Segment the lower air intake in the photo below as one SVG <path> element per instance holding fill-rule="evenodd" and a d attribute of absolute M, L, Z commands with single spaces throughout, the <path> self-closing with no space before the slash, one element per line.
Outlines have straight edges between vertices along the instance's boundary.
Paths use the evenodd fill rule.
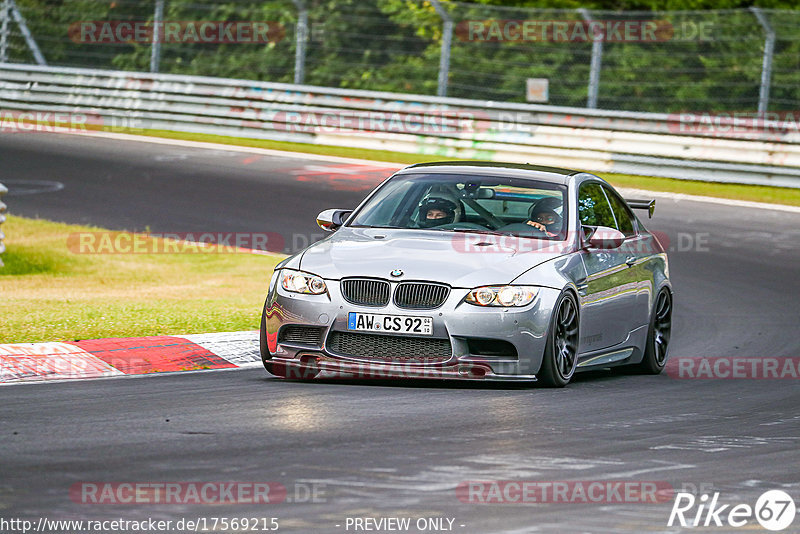
<path fill-rule="evenodd" d="M 452 348 L 449 339 L 442 339 L 400 336 L 392 336 L 345 332 L 332 332 L 328 340 L 327 349 L 333 353 L 341 355 L 394 363 L 440 363 L 449 360 L 452 354 Z"/>

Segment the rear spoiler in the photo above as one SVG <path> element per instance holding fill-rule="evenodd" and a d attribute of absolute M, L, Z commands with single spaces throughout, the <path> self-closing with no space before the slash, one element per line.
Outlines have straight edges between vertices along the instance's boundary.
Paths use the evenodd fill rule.
<path fill-rule="evenodd" d="M 654 213 L 656 200 L 625 199 L 625 201 L 631 209 L 644 209 L 648 210 L 649 218 L 652 218 Z"/>

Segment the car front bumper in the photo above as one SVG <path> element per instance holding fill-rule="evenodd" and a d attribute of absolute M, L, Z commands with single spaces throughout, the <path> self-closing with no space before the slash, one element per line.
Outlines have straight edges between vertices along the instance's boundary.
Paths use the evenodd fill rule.
<path fill-rule="evenodd" d="M 488 381 L 535 381 L 543 358 L 552 309 L 560 292 L 554 289 L 541 287 L 532 304 L 519 308 L 481 307 L 463 302 L 469 289 L 453 288 L 444 304 L 435 310 L 412 310 L 396 307 L 392 301 L 385 307 L 369 307 L 350 304 L 341 295 L 338 281 L 326 280 L 328 292 L 322 295 L 308 295 L 285 292 L 276 282 L 277 276 L 272 281 L 265 308 L 265 330 L 270 365 L 283 367 L 282 374 L 290 378 L 313 376 L 348 379 L 369 378 L 397 378 Z M 348 333 L 348 312 L 431 317 L 433 321 L 433 336 L 415 337 L 450 341 L 450 356 L 433 362 L 415 361 L 415 354 L 408 354 L 399 359 L 387 358 L 382 354 L 354 355 L 333 351 L 329 338 L 333 332 Z M 320 328 L 321 334 L 318 343 L 279 341 L 281 329 L 291 325 Z M 492 353 L 494 345 L 505 347 L 501 353 Z M 396 334 L 367 334 L 397 337 L 409 337 Z"/>

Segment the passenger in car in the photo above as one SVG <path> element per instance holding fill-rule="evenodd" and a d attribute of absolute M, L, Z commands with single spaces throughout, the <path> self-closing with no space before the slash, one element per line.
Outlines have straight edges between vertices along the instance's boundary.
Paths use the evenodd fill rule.
<path fill-rule="evenodd" d="M 546 199 L 536 203 L 531 208 L 529 215 L 529 220 L 525 223 L 546 233 L 548 237 L 554 237 L 561 231 L 562 225 L 562 219 L 556 212 L 557 207 L 556 204 L 560 205 L 559 199 Z"/>
<path fill-rule="evenodd" d="M 560 220 L 557 224 L 558 216 L 554 211 L 541 211 L 535 216 L 535 220 L 530 220 L 525 223 L 546 233 L 548 237 L 553 237 L 557 235 L 557 232 L 560 228 Z M 550 231 L 551 228 L 557 231 Z"/>

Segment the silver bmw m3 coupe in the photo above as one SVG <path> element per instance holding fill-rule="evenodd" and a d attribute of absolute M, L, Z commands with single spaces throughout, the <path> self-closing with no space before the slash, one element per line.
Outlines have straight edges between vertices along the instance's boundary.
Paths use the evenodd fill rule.
<path fill-rule="evenodd" d="M 337 377 L 422 378 L 539 382 L 554 387 L 566 386 L 576 371 L 625 365 L 645 373 L 659 373 L 665 366 L 671 329 L 672 295 L 666 252 L 655 236 L 648 231 L 631 208 L 653 213 L 655 201 L 623 199 L 606 181 L 588 173 L 550 167 L 474 162 L 444 162 L 409 166 L 382 182 L 356 209 L 331 209 L 319 214 L 316 223 L 333 234 L 278 264 L 271 279 L 261 321 L 261 354 L 266 369 L 274 375 L 291 378 Z"/>

